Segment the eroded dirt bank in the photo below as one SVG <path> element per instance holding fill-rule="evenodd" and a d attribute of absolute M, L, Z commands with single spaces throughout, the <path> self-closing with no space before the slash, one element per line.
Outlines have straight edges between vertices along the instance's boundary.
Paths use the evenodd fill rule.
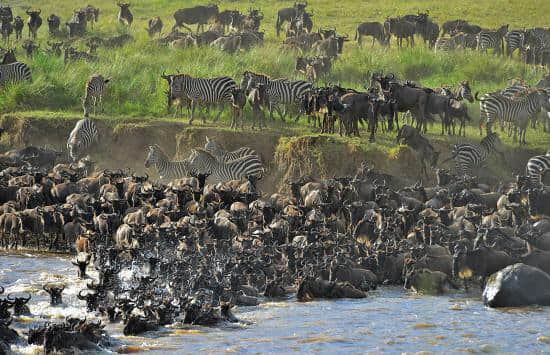
<path fill-rule="evenodd" d="M 90 154 L 100 168 L 130 168 L 138 172 L 145 171 L 143 164 L 146 156 L 146 147 L 151 144 L 159 144 L 169 156 L 179 159 L 185 158 L 191 148 L 204 146 L 206 136 L 221 141 L 229 151 L 246 145 L 259 152 L 269 171 L 260 186 L 264 192 L 274 192 L 285 187 L 285 181 L 303 175 L 310 175 L 314 177 L 328 177 L 352 174 L 362 161 L 367 161 L 382 172 L 400 177 L 407 181 L 413 182 L 421 178 L 420 167 L 413 152 L 405 147 L 386 148 L 382 145 L 370 145 L 360 141 L 342 140 L 335 136 L 315 135 L 299 136 L 291 131 L 279 132 L 271 130 L 261 132 L 243 131 L 232 131 L 224 128 L 208 127 L 191 127 L 183 123 L 175 121 L 144 119 L 98 119 L 97 123 L 101 136 L 100 146 Z M 0 119 L 0 124 L 6 131 L 0 141 L 0 148 L 4 151 L 28 145 L 43 146 L 65 151 L 66 139 L 79 117 L 67 118 L 20 116 L 16 114 L 6 114 Z M 506 153 L 507 165 L 495 157 L 490 160 L 485 168 L 479 170 L 480 177 L 490 182 L 497 182 L 503 179 L 511 179 L 514 173 L 522 172 L 527 158 L 540 153 L 511 146 Z M 451 144 L 438 137 L 433 137 L 433 145 L 442 152 L 440 162 L 450 155 Z M 444 167 L 450 167 L 453 162 L 448 162 Z M 157 176 L 149 172 L 151 176 Z"/>

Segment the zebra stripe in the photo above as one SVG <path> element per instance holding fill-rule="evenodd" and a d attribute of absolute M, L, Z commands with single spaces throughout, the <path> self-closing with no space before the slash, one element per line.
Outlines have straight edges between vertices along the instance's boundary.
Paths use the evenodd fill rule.
<path fill-rule="evenodd" d="M 489 156 L 493 152 L 497 152 L 503 155 L 502 150 L 502 143 L 496 133 L 491 133 L 481 140 L 479 145 L 468 143 L 456 144 L 453 148 L 451 157 L 455 162 L 457 174 L 460 176 L 464 176 L 467 172 L 476 167 L 479 167 Z"/>
<path fill-rule="evenodd" d="M 187 177 L 193 173 L 193 170 L 187 160 L 179 161 L 170 161 L 167 156 L 160 147 L 161 146 L 155 144 L 148 147 L 149 151 L 144 165 L 148 169 L 152 164 L 155 167 L 161 179 L 173 179 Z"/>
<path fill-rule="evenodd" d="M 97 112 L 97 106 L 100 105 L 103 112 L 102 99 L 106 83 L 110 82 L 110 79 L 104 79 L 103 75 L 93 74 L 86 83 L 85 88 L 85 94 L 83 100 L 84 117 L 88 117 L 90 106 L 94 106 L 94 114 L 98 113 Z"/>
<path fill-rule="evenodd" d="M 230 152 L 225 149 L 222 144 L 212 139 L 206 138 L 206 143 L 203 149 L 210 153 L 220 162 L 224 163 L 241 158 L 245 156 L 253 155 L 258 157 L 258 154 L 252 149 L 248 147 L 242 147 L 234 151 Z"/>
<path fill-rule="evenodd" d="M 533 186 L 538 186 L 542 185 L 542 177 L 546 172 L 550 171 L 550 151 L 545 155 L 535 156 L 529 159 L 526 165 L 526 174 L 529 178 Z"/>
<path fill-rule="evenodd" d="M 73 129 L 70 134 L 67 142 L 67 146 L 69 157 L 73 162 L 78 160 L 82 156 L 84 152 L 90 148 L 93 143 L 97 143 L 99 140 L 99 136 L 97 128 L 93 121 L 88 118 L 85 118 L 78 121 Z"/>
<path fill-rule="evenodd" d="M 31 76 L 31 71 L 29 67 L 25 63 L 19 62 L 15 62 L 10 64 L 0 65 L 0 85 L 7 83 L 16 83 L 22 81 L 31 81 L 32 77 Z"/>
<path fill-rule="evenodd" d="M 503 38 L 508 31 L 508 25 L 504 25 L 495 31 L 482 30 L 477 36 L 477 49 L 481 51 L 485 52 L 489 49 L 492 49 L 499 54 L 502 53 L 503 45 Z"/>
<path fill-rule="evenodd" d="M 211 178 L 217 182 L 222 182 L 244 178 L 248 176 L 253 176 L 259 178 L 263 177 L 264 168 L 261 162 L 257 156 L 247 156 L 224 163 L 220 162 L 210 153 L 202 149 L 194 149 L 192 152 L 188 160 L 194 170 L 202 174 L 211 174 Z"/>
<path fill-rule="evenodd" d="M 169 75 L 169 81 L 171 97 L 178 97 L 187 96 L 191 101 L 191 117 L 189 123 L 193 124 L 195 107 L 199 103 L 204 105 L 215 104 L 220 106 L 220 111 L 214 121 L 218 121 L 226 103 L 229 103 L 231 99 L 231 90 L 236 87 L 235 81 L 229 77 L 205 78 L 194 78 L 185 74 Z"/>
<path fill-rule="evenodd" d="M 523 48 L 525 31 L 520 30 L 515 30 L 508 32 L 505 37 L 507 55 L 511 57 L 513 56 L 514 51 Z"/>
<path fill-rule="evenodd" d="M 514 126 L 514 140 L 516 137 L 516 132 L 518 126 L 520 129 L 520 140 L 522 132 L 524 136 L 529 119 L 536 113 L 540 111 L 541 107 L 549 107 L 550 105 L 548 93 L 542 90 L 536 90 L 522 96 L 514 98 L 510 98 L 500 94 L 487 94 L 482 97 L 480 101 L 480 123 L 482 122 L 482 118 L 486 116 L 486 131 L 490 133 L 492 123 L 498 118 L 501 122 L 501 126 L 504 121 Z"/>
<path fill-rule="evenodd" d="M 270 118 L 273 119 L 273 109 L 277 110 L 281 119 L 284 120 L 286 114 L 286 109 L 284 113 L 280 112 L 278 105 L 284 105 L 284 106 L 301 104 L 303 98 L 306 93 L 312 90 L 312 83 L 303 80 L 293 81 L 285 79 L 272 79 L 265 75 L 247 71 L 245 71 L 241 83 L 241 89 L 250 90 L 258 84 L 264 84 L 266 89 L 266 93 L 269 104 Z M 296 118 L 296 120 L 299 116 L 299 113 Z"/>

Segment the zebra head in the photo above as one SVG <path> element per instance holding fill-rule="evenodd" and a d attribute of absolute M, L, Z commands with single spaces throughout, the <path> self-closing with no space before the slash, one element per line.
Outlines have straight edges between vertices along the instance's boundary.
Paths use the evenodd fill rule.
<path fill-rule="evenodd" d="M 213 139 L 211 139 L 208 137 L 206 137 L 206 143 L 203 149 L 215 156 L 220 156 L 226 153 L 227 150 L 226 150 L 221 143 L 219 143 Z"/>
<path fill-rule="evenodd" d="M 472 103 L 474 102 L 474 98 L 473 98 L 470 86 L 468 81 L 465 80 L 460 83 L 460 86 L 457 93 L 457 97 L 461 97 L 466 100 Z"/>
<path fill-rule="evenodd" d="M 144 164 L 146 169 L 147 168 L 151 167 L 150 166 L 158 164 L 159 162 L 166 161 L 167 157 L 166 156 L 162 150 L 159 145 L 155 144 L 153 145 L 148 146 L 149 151 L 146 159 Z"/>

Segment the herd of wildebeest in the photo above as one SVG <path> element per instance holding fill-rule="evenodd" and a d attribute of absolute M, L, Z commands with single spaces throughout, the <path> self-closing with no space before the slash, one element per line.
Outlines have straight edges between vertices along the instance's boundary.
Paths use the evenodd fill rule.
<path fill-rule="evenodd" d="M 104 329 L 106 322 L 122 322 L 125 335 L 136 335 L 174 323 L 210 326 L 241 321 L 230 311 L 234 306 L 253 307 L 267 300 L 296 298 L 300 303 L 321 298 L 364 298 L 381 285 L 402 285 L 419 293 L 442 294 L 459 288 L 482 288 L 484 304 L 492 306 L 550 305 L 550 193 L 543 176 L 550 168 L 550 151 L 526 161 L 525 176 L 491 185 L 476 177 L 473 168 L 483 164 L 493 152 L 506 161 L 504 147 L 490 125 L 496 123 L 522 135 L 528 123 L 537 124 L 537 112 L 549 108 L 547 76 L 534 89 L 517 80 L 505 91 L 483 95 L 481 102 L 487 133 L 480 144 L 456 144 L 451 155 L 457 170 L 436 169 L 439 154 L 423 134 L 432 114 L 442 116 L 442 133 L 454 134 L 456 118 L 461 135 L 470 117 L 462 99 L 473 101 L 469 83 L 463 80 L 456 88 L 427 89 L 410 82 L 398 82 L 393 74 L 372 73 L 365 93 L 336 86 L 316 88 L 308 81 L 266 80 L 264 75 L 246 72 L 239 88 L 230 78 L 221 78 L 214 87 L 211 81 L 194 81 L 184 74 L 162 75 L 169 83 L 168 101 L 207 107 L 216 102 L 215 88 L 223 87 L 234 112 L 233 126 L 242 125 L 242 108 L 249 101 L 254 114 L 263 116 L 264 107 L 284 115 L 276 104 L 294 102 L 325 132 L 333 132 L 336 118 L 340 120 L 340 132 L 359 135 L 358 123 L 367 118 L 372 140 L 381 116 L 383 131 L 397 129 L 396 141 L 404 143 L 417 153 L 424 175 L 436 175 L 433 186 L 378 171 L 373 164 L 361 163 L 355 174 L 322 179 L 303 176 L 285 182 L 287 192 L 263 194 L 257 182 L 266 173 L 259 155 L 248 146 L 229 153 L 221 143 L 208 138 L 204 149 L 197 148 L 184 161 L 171 161 L 157 144 L 146 148 L 145 168 L 157 170 L 160 181 L 125 169 L 98 169 L 90 157 L 101 136 L 89 115 L 89 107 L 101 105 L 102 88 L 112 79 L 95 75 L 87 82 L 83 105 L 86 117 L 78 122 L 67 141 L 67 154 L 48 149 L 30 146 L 0 154 L 0 246 L 8 250 L 26 248 L 74 253 L 75 277 L 90 280 L 77 296 L 94 320 L 68 317 L 62 322 L 37 322 L 24 334 L 17 333 L 10 325 L 29 313 L 33 295 L 9 293 L 9 285 L 1 285 L 0 310 L 0 351 L 10 352 L 10 344 L 35 344 L 44 346 L 44 353 L 101 350 L 114 344 Z M 257 33 L 263 15 L 256 9 L 246 16 L 234 11 L 219 12 L 216 5 L 176 11 L 174 31 L 158 40 L 175 47 L 217 42 L 222 50 L 236 52 L 225 39 L 237 37 L 238 48 L 246 48 L 246 33 Z M 359 25 L 357 39 L 370 34 L 383 45 L 389 45 L 389 35 L 414 42 L 414 33 L 419 34 L 432 46 L 450 49 L 460 36 L 479 35 L 481 29 L 460 20 L 443 24 L 443 33 L 454 35 L 445 43 L 439 36 L 439 28 L 425 13 L 409 17 L 389 19 L 382 26 Z M 297 3 L 294 7 L 278 11 L 277 32 L 288 22 L 286 45 L 302 46 L 318 34 L 322 43 L 338 43 L 335 57 L 347 38 L 328 28 L 312 32 L 311 14 L 305 11 L 307 3 Z M 99 10 L 87 6 L 66 23 L 70 37 L 81 36 L 98 18 Z M 318 61 L 330 69 L 330 52 L 312 61 L 303 57 L 296 61 L 313 82 L 319 73 Z M 53 307 L 63 306 L 64 283 L 52 282 L 43 285 Z M 175 28 L 197 23 L 197 31 L 215 17 L 220 28 L 193 34 L 177 32 Z M 40 11 L 29 11 L 29 31 L 34 38 L 41 23 Z M 120 4 L 119 19 L 130 27 L 133 20 L 129 4 Z M 409 111 L 417 126 L 398 123 L 396 113 Z M 60 20 L 53 15 L 47 18 L 51 36 L 58 36 Z M 148 31 L 151 36 L 162 31 L 161 19 L 150 20 Z M 228 27 L 242 32 L 209 41 Z M 304 90 L 298 100 L 288 99 L 289 88 Z M 112 39 L 88 42 L 100 45 L 119 43 Z M 525 30 L 522 38 L 528 46 L 531 30 Z M 2 30 L 8 12 L 2 7 Z M 77 50 L 66 47 L 65 59 Z M 325 50 L 316 40 L 310 47 Z M 62 43 L 53 49 L 61 56 Z"/>
<path fill-rule="evenodd" d="M 433 115 L 441 117 L 442 131 L 454 135 L 456 123 L 460 126 L 459 134 L 464 134 L 466 123 L 471 120 L 465 100 L 473 104 L 474 98 L 467 80 L 434 89 L 392 76 L 389 80 L 380 73 L 373 73 L 363 92 L 334 85 L 319 88 L 315 84 L 322 78 L 329 81 L 333 63 L 343 51 L 344 43 L 350 40 L 348 35 L 338 34 L 335 28 L 323 28 L 313 31 L 313 14 L 306 3 L 296 2 L 293 7 L 280 9 L 277 13 L 276 26 L 277 37 L 283 29 L 287 37 L 283 42 L 282 49 L 298 52 L 295 69 L 305 75 L 305 80 L 272 79 L 267 75 L 246 71 L 239 85 L 230 77 L 194 78 L 186 74 L 161 75 L 168 83 L 167 97 L 168 109 L 176 102 L 177 112 L 186 106 L 192 123 L 196 107 L 207 112 L 212 105 L 223 109 L 228 104 L 233 110 L 232 128 L 244 127 L 243 110 L 247 104 L 251 107 L 253 128 L 266 126 L 264 111 L 269 110 L 271 119 L 275 110 L 283 121 L 288 111 L 296 112 L 296 120 L 304 112 L 322 133 L 335 132 L 335 122 L 339 122 L 340 134 L 359 135 L 358 123 L 368 122 L 369 140 L 373 140 L 380 121 L 383 129 L 392 129 L 400 112 L 407 112 L 416 122 L 416 128 L 426 130 L 426 123 L 435 121 Z M 420 36 L 429 47 L 438 50 L 470 49 L 483 51 L 492 50 L 493 54 L 514 56 L 517 51 L 521 59 L 528 63 L 545 66 L 550 62 L 550 28 L 510 29 L 505 25 L 496 30 L 486 29 L 463 20 L 447 21 L 440 26 L 426 13 L 388 18 L 384 23 L 366 22 L 358 25 L 355 37 L 360 46 L 365 36 L 370 36 L 384 46 L 390 46 L 392 36 L 401 48 L 403 38 L 413 47 L 415 36 Z M 176 10 L 173 16 L 175 22 L 168 34 L 162 35 L 164 24 L 160 17 L 151 18 L 146 29 L 151 38 L 158 34 L 157 43 L 177 49 L 210 45 L 233 55 L 263 42 L 265 33 L 260 31 L 263 14 L 259 9 L 250 9 L 247 15 L 235 10 L 220 10 L 216 4 Z M 532 88 L 520 79 L 509 87 L 482 95 L 480 101 L 480 127 L 485 123 L 489 134 L 491 124 L 498 120 L 503 128 L 504 124 L 520 143 L 526 143 L 525 134 L 530 121 L 535 128 L 538 121 L 543 121 L 544 131 L 548 130 L 550 105 L 548 91 L 550 78 L 547 76 Z M 100 9 L 90 5 L 76 10 L 64 29 L 60 17 L 52 13 L 48 18 L 48 33 L 53 42 L 48 41 L 47 54 L 64 57 L 66 63 L 75 60 L 98 61 L 97 48 L 117 48 L 134 40 L 129 31 L 134 19 L 130 3 L 116 3 L 119 7 L 118 21 L 128 28 L 127 33 L 110 37 L 101 37 L 89 32 L 99 18 Z M 14 48 L 5 51 L 0 67 L 0 84 L 31 79 L 31 69 L 25 64 L 16 60 Z M 21 39 L 24 23 L 20 16 L 14 16 L 11 7 L 0 7 L 0 30 L 5 42 L 9 43 L 11 33 L 15 30 L 17 41 Z M 34 41 L 42 22 L 41 11 L 27 9 L 29 38 L 21 45 L 30 58 L 39 47 Z M 101 101 L 106 85 L 93 86 L 88 79 L 85 93 L 94 100 L 83 100 L 85 115 Z M 85 52 L 73 46 L 81 42 L 89 48 Z M 197 24 L 197 31 L 193 33 L 189 26 Z M 179 32 L 180 27 L 191 32 Z M 304 56 L 309 53 L 316 56 Z"/>

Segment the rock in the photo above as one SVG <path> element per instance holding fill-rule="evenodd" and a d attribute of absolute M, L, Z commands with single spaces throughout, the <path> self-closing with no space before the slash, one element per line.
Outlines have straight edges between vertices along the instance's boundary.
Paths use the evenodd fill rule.
<path fill-rule="evenodd" d="M 489 277 L 483 293 L 483 300 L 484 304 L 490 307 L 517 307 L 537 304 L 545 306 L 550 304 L 550 276 L 546 273 L 538 268 L 519 263 L 507 267 L 493 274 Z"/>

